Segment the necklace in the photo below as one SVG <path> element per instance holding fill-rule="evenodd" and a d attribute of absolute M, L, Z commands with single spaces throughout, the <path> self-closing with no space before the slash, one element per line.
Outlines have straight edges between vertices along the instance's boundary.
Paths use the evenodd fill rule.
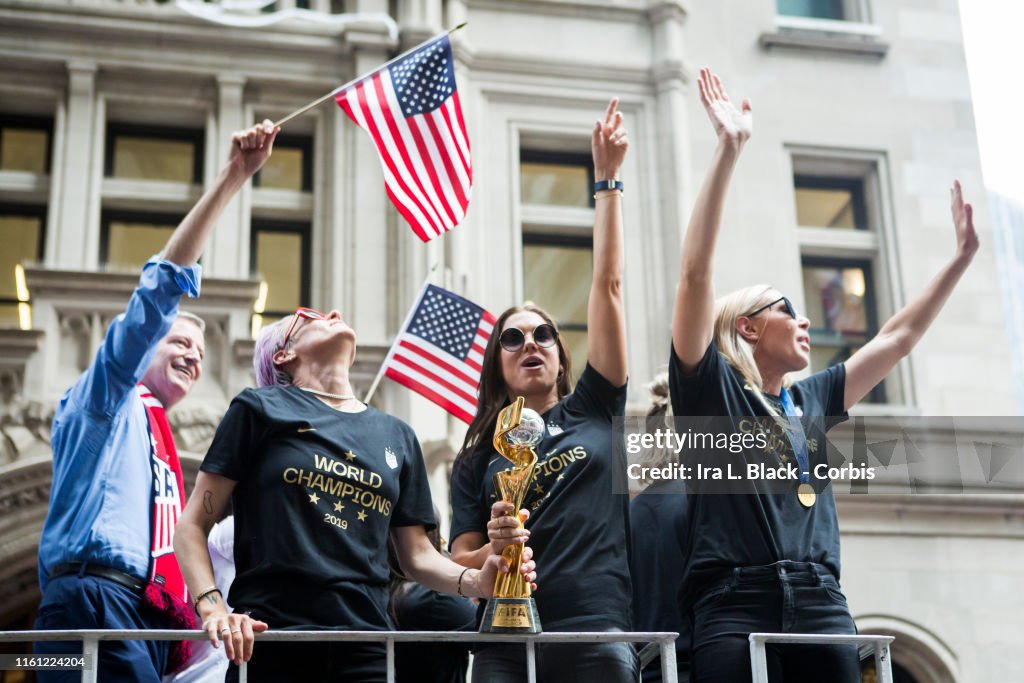
<path fill-rule="evenodd" d="M 306 387 L 301 387 L 300 385 L 299 389 L 312 394 L 323 397 L 342 401 L 355 399 L 356 398 L 354 394 L 336 394 L 322 391 Z"/>

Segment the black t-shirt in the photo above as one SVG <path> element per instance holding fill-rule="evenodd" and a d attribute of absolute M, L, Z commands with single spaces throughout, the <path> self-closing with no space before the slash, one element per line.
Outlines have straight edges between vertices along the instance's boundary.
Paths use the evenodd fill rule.
<path fill-rule="evenodd" d="M 840 570 L 838 522 L 831 486 L 822 489 L 811 480 L 819 491 L 815 505 L 805 509 L 797 499 L 795 481 L 787 493 L 754 493 L 755 483 L 744 483 L 752 489 L 750 494 L 688 495 L 687 502 L 689 552 L 681 595 L 685 603 L 704 585 L 736 567 L 768 565 L 781 560 L 813 562 L 825 565 L 838 579 Z M 712 343 L 693 374 L 685 375 L 673 350 L 668 373 L 673 412 L 679 419 L 689 416 L 769 416 L 769 412 L 746 386 L 744 380 Z M 790 391 L 807 438 L 810 467 L 827 462 L 824 433 L 847 418 L 844 408 L 845 365 L 839 364 L 794 383 Z M 772 452 L 773 467 L 792 458 L 791 453 Z M 777 403 L 779 398 L 766 395 L 769 401 Z"/>
<path fill-rule="evenodd" d="M 437 592 L 415 582 L 406 582 L 392 595 L 392 606 L 398 630 L 407 631 L 476 631 L 476 608 L 469 599 Z M 395 644 L 396 679 L 398 683 L 464 683 L 468 666 L 469 643 L 410 643 Z"/>
<path fill-rule="evenodd" d="M 435 524 L 422 454 L 413 430 L 402 421 L 369 407 L 361 413 L 339 412 L 296 387 L 271 387 L 245 390 L 232 401 L 200 469 L 237 481 L 232 497 L 235 517 L 234 558 L 237 572 L 228 600 L 235 610 L 248 611 L 274 628 L 337 628 L 349 630 L 387 630 L 391 626 L 387 611 L 388 597 L 387 537 L 391 527 Z"/>
<path fill-rule="evenodd" d="M 628 563 L 628 496 L 613 493 L 613 477 L 624 470 L 624 463 L 613 462 L 612 418 L 625 410 L 626 386 L 614 387 L 588 364 L 574 391 L 543 415 L 546 428 L 543 440 L 535 449 L 539 457 L 535 478 L 523 505 L 531 514 L 525 525 L 531 532 L 530 544 L 536 556 L 539 590 L 534 594 L 542 626 L 546 631 L 630 629 L 630 586 Z M 453 514 L 451 535 L 454 540 L 467 531 L 485 534 L 492 504 L 497 500 L 492 480 L 493 474 L 510 468 L 508 461 L 494 450 L 489 436 L 468 459 L 460 457 L 453 470 L 451 491 Z"/>
<path fill-rule="evenodd" d="M 652 483 L 630 502 L 631 551 L 630 570 L 633 587 L 633 629 L 643 632 L 659 632 L 674 631 L 680 634 L 676 641 L 677 659 L 689 660 L 690 626 L 675 598 L 679 590 L 684 570 L 684 551 L 688 537 L 685 483 L 679 480 L 663 480 Z M 648 667 L 660 670 L 660 660 L 656 659 Z"/>

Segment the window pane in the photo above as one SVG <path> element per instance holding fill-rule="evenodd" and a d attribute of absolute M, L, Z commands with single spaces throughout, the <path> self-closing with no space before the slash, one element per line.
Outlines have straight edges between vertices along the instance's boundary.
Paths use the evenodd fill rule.
<path fill-rule="evenodd" d="M 120 134 L 115 134 L 112 170 L 113 177 L 152 180 L 160 180 L 192 183 L 198 180 L 194 176 L 195 144 L 187 140 L 176 140 Z"/>
<path fill-rule="evenodd" d="M 18 304 L 14 303 L 10 304 L 0 304 L 0 327 L 7 328 L 16 328 L 20 327 L 19 312 Z"/>
<path fill-rule="evenodd" d="M 804 265 L 803 270 L 804 289 L 808 308 L 807 314 L 813 330 L 846 336 L 854 336 L 861 339 L 869 333 L 867 307 L 867 276 L 864 268 L 856 266 L 826 266 Z"/>
<path fill-rule="evenodd" d="M 256 241 L 256 266 L 257 276 L 267 283 L 268 289 L 265 311 L 288 313 L 304 303 L 302 299 L 302 234 L 289 232 L 258 231 Z"/>
<path fill-rule="evenodd" d="M 798 225 L 809 227 L 822 227 L 844 229 L 858 229 L 855 217 L 853 193 L 849 190 L 843 189 L 797 187 L 795 190 Z"/>
<path fill-rule="evenodd" d="M 564 345 L 569 353 L 572 364 L 573 372 L 573 381 L 578 380 L 584 368 L 587 361 L 587 334 L 585 331 L 569 330 L 563 330 L 560 330 L 560 336 Z"/>
<path fill-rule="evenodd" d="M 521 162 L 521 199 L 523 203 L 529 204 L 586 207 L 591 206 L 592 192 L 588 167 L 583 165 L 531 162 Z"/>
<path fill-rule="evenodd" d="M 585 324 L 587 319 L 587 305 L 592 276 L 592 252 L 590 248 L 580 247 L 524 244 L 524 288 L 526 300 L 534 302 L 546 310 L 561 324 L 570 323 Z"/>
<path fill-rule="evenodd" d="M 169 224 L 165 225 L 119 221 L 113 221 L 109 224 L 107 253 L 105 262 L 109 269 L 131 271 L 138 270 L 154 255 L 160 253 L 166 245 L 176 226 Z"/>
<path fill-rule="evenodd" d="M 24 171 L 42 174 L 46 173 L 47 163 L 48 132 L 44 130 L 5 127 L 0 132 L 0 170 Z"/>
<path fill-rule="evenodd" d="M 307 189 L 303 181 L 303 170 L 304 154 L 303 149 L 275 146 L 273 154 L 258 174 L 256 185 L 260 187 L 300 191 Z"/>
<path fill-rule="evenodd" d="M 42 233 L 43 218 L 38 216 L 0 215 L 0 299 L 18 300 L 15 276 L 15 266 L 24 260 L 35 261 L 39 258 L 40 237 Z M 17 315 L 16 308 L 14 314 L 16 321 Z"/>
<path fill-rule="evenodd" d="M 843 0 L 777 0 L 777 8 L 778 14 L 782 15 L 826 19 L 842 20 L 847 19 L 843 6 Z"/>

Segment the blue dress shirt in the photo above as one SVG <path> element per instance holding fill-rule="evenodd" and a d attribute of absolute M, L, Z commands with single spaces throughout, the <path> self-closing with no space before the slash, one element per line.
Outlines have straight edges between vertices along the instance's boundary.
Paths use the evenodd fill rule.
<path fill-rule="evenodd" d="M 90 562 L 103 564 L 142 579 L 148 579 L 150 563 L 153 477 L 147 412 L 135 389 L 150 364 L 157 345 L 168 332 L 177 315 L 181 295 L 199 296 L 201 266 L 182 267 L 155 256 L 147 262 L 124 314 L 118 316 L 110 326 L 91 366 L 62 397 L 52 425 L 53 475 L 48 512 L 39 547 L 39 575 L 41 588 L 45 589 L 51 568 L 63 562 Z"/>

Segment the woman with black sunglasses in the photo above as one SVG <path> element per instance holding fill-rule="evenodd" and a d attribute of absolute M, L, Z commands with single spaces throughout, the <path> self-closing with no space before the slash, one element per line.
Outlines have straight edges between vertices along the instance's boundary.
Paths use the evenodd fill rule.
<path fill-rule="evenodd" d="M 935 318 L 979 248 L 970 204 L 964 203 L 958 181 L 952 188 L 952 210 L 956 241 L 956 254 L 922 292 L 883 326 L 879 333 L 846 361 L 794 382 L 788 375 L 806 369 L 810 358 L 809 323 L 780 292 L 765 284 L 748 287 L 715 300 L 712 279 L 713 255 L 729 180 L 752 127 L 752 108 L 748 99 L 738 108 L 732 104 L 717 75 L 703 68 L 698 83 L 701 99 L 719 140 L 683 242 L 680 277 L 672 323 L 672 351 L 669 374 L 672 409 L 677 418 L 717 416 L 778 418 L 787 435 L 768 451 L 749 454 L 774 467 L 789 463 L 799 475 L 784 491 L 766 492 L 752 481 L 734 495 L 687 495 L 689 539 L 681 597 L 693 620 L 692 681 L 734 683 L 751 680 L 748 636 L 751 631 L 854 634 L 856 629 L 839 584 L 839 533 L 832 487 L 807 475 L 825 459 L 824 432 L 847 417 L 847 410 L 867 395 L 912 349 Z M 861 679 L 855 647 L 786 645 L 769 651 L 770 680 L 852 683 Z"/>
<path fill-rule="evenodd" d="M 624 412 L 627 378 L 624 313 L 621 288 L 623 275 L 622 196 L 618 173 L 629 145 L 615 98 L 592 130 L 592 150 L 596 177 L 592 283 L 588 304 L 588 362 L 573 390 L 571 361 L 551 316 L 534 304 L 509 308 L 499 316 L 484 355 L 477 411 L 455 465 L 452 477 L 452 553 L 454 560 L 473 568 L 511 542 L 519 523 L 510 507 L 497 501 L 491 477 L 508 465 L 494 450 L 491 442 L 498 412 L 518 396 L 543 417 L 546 427 L 543 440 L 535 449 L 539 457 L 533 484 L 523 504 L 532 513 L 526 524 L 531 544 L 540 559 L 541 591 L 534 596 L 544 631 L 630 630 L 630 586 L 627 557 L 627 497 L 612 495 L 612 417 Z M 537 672 L 539 681 L 637 681 L 638 667 L 631 647 L 624 643 L 592 645 L 549 645 L 538 648 Z M 508 644 L 478 649 L 474 659 L 473 679 L 496 683 L 526 681 L 525 652 L 521 645 Z"/>
<path fill-rule="evenodd" d="M 436 523 L 421 448 L 410 426 L 355 399 L 349 377 L 356 350 L 356 334 L 336 310 L 327 314 L 301 307 L 295 314 L 264 328 L 255 344 L 254 365 L 259 389 L 246 389 L 231 402 L 199 471 L 195 488 L 179 522 L 174 540 L 176 553 L 205 629 L 215 646 L 221 641 L 234 665 L 252 658 L 249 681 L 319 681 L 382 683 L 386 679 L 384 643 L 263 643 L 253 649 L 253 634 L 267 629 L 389 630 L 387 542 L 391 535 L 403 572 L 430 589 L 470 597 L 489 597 L 502 560 L 496 554 L 483 559 L 478 569 L 467 569 L 442 556 L 427 537 Z M 206 538 L 214 522 L 222 516 L 230 501 L 235 515 L 235 577 L 230 594 L 231 614 L 213 578 Z M 521 571 L 532 581 L 535 577 L 528 547 Z M 529 533 L 515 529 L 508 542 L 523 543 Z M 227 680 L 237 680 L 238 668 L 230 667 Z"/>

